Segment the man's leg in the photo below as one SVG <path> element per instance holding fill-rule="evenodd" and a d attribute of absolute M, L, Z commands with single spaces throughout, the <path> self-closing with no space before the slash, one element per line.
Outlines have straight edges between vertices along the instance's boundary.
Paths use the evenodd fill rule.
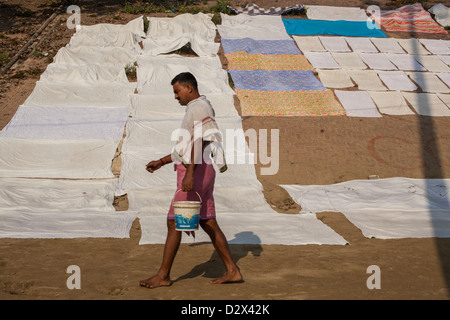
<path fill-rule="evenodd" d="M 215 279 L 210 282 L 213 284 L 227 283 L 234 282 L 238 282 L 242 280 L 242 276 L 231 255 L 226 237 L 225 236 L 217 223 L 216 219 L 208 219 L 206 220 L 200 220 L 200 223 L 205 232 L 208 234 L 217 252 L 221 258 L 226 268 L 226 272 L 221 278 Z"/>
<path fill-rule="evenodd" d="M 171 285 L 170 274 L 171 268 L 173 264 L 175 257 L 180 245 L 181 239 L 181 232 L 176 230 L 175 229 L 175 220 L 167 220 L 168 232 L 165 245 L 163 258 L 161 266 L 157 274 L 152 277 L 145 280 L 140 281 L 140 285 L 149 288 L 154 288 L 162 286 L 167 286 Z"/>

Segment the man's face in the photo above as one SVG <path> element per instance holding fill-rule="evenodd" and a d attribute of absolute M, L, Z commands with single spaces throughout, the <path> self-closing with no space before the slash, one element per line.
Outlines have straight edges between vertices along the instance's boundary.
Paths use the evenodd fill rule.
<path fill-rule="evenodd" d="M 176 82 L 173 86 L 173 90 L 175 97 L 175 99 L 179 101 L 180 104 L 184 106 L 188 104 L 190 102 L 191 88 L 189 85 L 184 86 L 182 85 L 178 82 Z"/>

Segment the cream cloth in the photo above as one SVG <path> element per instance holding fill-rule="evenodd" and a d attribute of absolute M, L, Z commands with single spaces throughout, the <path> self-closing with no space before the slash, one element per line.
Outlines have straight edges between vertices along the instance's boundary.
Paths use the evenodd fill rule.
<path fill-rule="evenodd" d="M 428 116 L 450 116 L 450 110 L 439 98 L 436 94 L 426 93 L 412 93 L 402 92 L 403 95 L 407 101 L 411 104 L 414 109 L 419 115 Z"/>
<path fill-rule="evenodd" d="M 369 66 L 369 68 L 377 70 L 397 70 L 397 67 L 394 66 L 384 53 L 358 53 L 363 62 Z"/>
<path fill-rule="evenodd" d="M 379 92 L 371 91 L 369 93 L 372 99 L 375 103 L 382 114 L 395 115 L 414 115 L 414 112 L 410 109 L 403 96 L 400 92 L 396 91 L 388 92 Z"/>
<path fill-rule="evenodd" d="M 429 71 L 432 72 L 441 72 L 443 73 L 450 72 L 450 67 L 445 63 L 439 57 L 435 55 L 414 55 L 415 59 L 424 67 Z"/>
<path fill-rule="evenodd" d="M 396 39 L 397 41 L 404 50 L 409 54 L 415 55 L 419 54 L 424 55 L 430 54 L 430 52 L 424 48 L 420 41 L 418 39 L 412 38 L 408 38 L 410 39 Z"/>
<path fill-rule="evenodd" d="M 433 73 L 427 72 L 408 72 L 407 74 L 413 81 L 417 83 L 424 92 L 439 93 L 450 93 L 450 89 Z"/>
<path fill-rule="evenodd" d="M 383 82 L 388 88 L 389 90 L 408 91 L 413 91 L 417 90 L 417 86 L 413 83 L 403 71 L 377 71 L 378 75 Z"/>
<path fill-rule="evenodd" d="M 308 59 L 312 66 L 316 69 L 339 69 L 341 68 L 338 64 L 334 59 L 330 52 L 304 52 L 305 57 Z"/>
<path fill-rule="evenodd" d="M 405 52 L 402 47 L 398 44 L 397 40 L 393 38 L 370 38 L 373 44 L 377 47 L 380 52 L 385 53 L 389 53 L 404 54 Z"/>
<path fill-rule="evenodd" d="M 362 70 L 367 69 L 367 65 L 364 63 L 356 52 L 332 52 L 331 54 L 335 61 L 339 64 L 341 68 L 346 69 L 351 69 Z"/>
<path fill-rule="evenodd" d="M 364 91 L 347 91 L 335 90 L 335 93 L 345 110 L 346 110 L 347 116 L 354 117 L 381 117 L 381 115 L 378 111 L 370 96 L 368 92 Z"/>
<path fill-rule="evenodd" d="M 294 34 L 293 38 L 302 52 L 325 52 L 326 50 L 323 46 L 318 36 L 295 36 Z"/>
<path fill-rule="evenodd" d="M 351 52 L 351 50 L 346 42 L 344 37 L 335 37 L 319 36 L 319 38 L 324 47 L 327 51 L 334 52 Z"/>
<path fill-rule="evenodd" d="M 374 53 L 378 53 L 377 49 L 370 40 L 370 38 L 349 37 L 345 37 L 346 41 L 353 51 L 354 52 L 363 52 Z"/>
<path fill-rule="evenodd" d="M 132 20 L 125 24 L 108 24 L 104 23 L 92 25 L 81 25 L 79 29 L 77 29 L 77 33 L 88 33 L 101 34 L 115 32 L 113 33 L 127 32 L 131 32 L 145 38 L 144 25 L 144 18 L 145 17 L 141 16 Z"/>
<path fill-rule="evenodd" d="M 426 69 L 421 65 L 418 62 L 415 58 L 414 55 L 406 54 L 386 54 L 387 58 L 394 64 L 398 67 L 399 70 L 410 71 L 426 71 Z"/>
<path fill-rule="evenodd" d="M 330 88 L 343 88 L 354 87 L 355 85 L 352 81 L 349 74 L 347 70 L 318 70 L 318 75 L 320 80 L 325 87 Z"/>
<path fill-rule="evenodd" d="M 348 70 L 348 72 L 353 81 L 357 84 L 359 90 L 369 91 L 386 91 L 387 89 L 383 84 L 374 70 Z"/>

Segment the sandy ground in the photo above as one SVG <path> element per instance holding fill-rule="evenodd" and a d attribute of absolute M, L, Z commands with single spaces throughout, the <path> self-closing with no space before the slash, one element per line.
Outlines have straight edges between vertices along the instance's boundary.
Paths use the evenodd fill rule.
<path fill-rule="evenodd" d="M 171 287 L 149 290 L 138 286 L 138 281 L 155 273 L 159 267 L 164 245 L 139 245 L 140 233 L 139 219 L 134 222 L 129 239 L 0 239 L 0 299 L 81 299 L 218 300 L 265 299 L 273 300 L 336 299 L 448 299 L 450 276 L 450 239 L 433 238 L 388 240 L 368 239 L 340 213 L 317 213 L 318 218 L 345 238 L 350 244 L 343 246 L 315 245 L 292 246 L 270 245 L 231 245 L 231 251 L 244 277 L 244 283 L 224 285 L 210 285 L 209 281 L 225 272 L 220 260 L 210 243 L 182 244 L 172 271 L 174 283 Z M 280 169 L 275 176 L 260 176 L 260 165 L 256 165 L 256 171 L 263 186 L 266 199 L 280 214 L 298 214 L 300 208 L 278 184 L 329 184 L 356 179 L 365 179 L 374 174 L 384 178 L 398 176 L 416 178 L 450 178 L 450 119 L 413 116 L 384 116 L 377 119 L 341 117 L 328 117 L 244 118 L 244 129 L 280 129 Z M 0 128 L 4 127 L 32 91 L 37 80 L 59 48 L 67 44 L 73 32 L 66 27 L 67 14 L 61 12 L 38 39 L 40 46 L 33 51 L 29 50 L 0 80 Z M 9 51 L 11 58 L 58 6 L 60 2 L 40 1 L 12 1 L 0 1 L 1 19 L 0 28 L 2 49 Z M 77 1 L 82 9 L 82 24 L 123 23 L 137 17 L 119 11 L 123 4 L 115 5 L 113 1 Z M 372 2 L 386 8 L 398 7 L 397 2 L 379 1 L 309 0 L 305 4 L 367 7 Z M 70 275 L 66 272 L 69 265 L 78 265 L 81 271 L 81 290 L 69 290 L 65 284 Z M 381 289 L 369 290 L 366 284 L 369 275 L 366 270 L 372 265 L 380 266 L 381 273 Z M 262 7 L 297 4 L 291 1 L 255 1 Z M 127 210 L 127 197 L 120 197 L 114 202 L 117 210 Z M 20 6 L 21 13 L 27 8 L 35 13 L 30 17 L 14 15 Z M 113 164 L 117 175 L 120 170 L 120 160 Z M 393 37 L 410 37 L 410 34 L 388 34 Z M 449 34 L 437 37 L 450 40 Z M 436 39 L 436 35 L 419 35 Z M 428 7 L 436 2 L 428 1 Z"/>

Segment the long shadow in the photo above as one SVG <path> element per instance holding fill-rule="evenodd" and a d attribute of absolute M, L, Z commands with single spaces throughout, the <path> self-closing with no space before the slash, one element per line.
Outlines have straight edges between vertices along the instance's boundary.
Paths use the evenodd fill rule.
<path fill-rule="evenodd" d="M 260 244 L 261 242 L 258 236 L 249 231 L 250 232 L 241 232 L 235 235 L 235 238 L 229 241 L 230 244 L 249 243 L 253 244 L 244 244 L 237 246 L 230 246 L 232 256 L 236 263 L 241 259 L 250 254 L 254 256 L 260 256 L 263 250 Z M 192 270 L 176 279 L 172 282 L 175 282 L 187 279 L 194 278 L 201 276 L 213 279 L 217 278 L 223 275 L 225 271 L 224 266 L 220 257 L 216 251 L 214 251 L 208 261 L 196 265 Z M 190 246 L 206 245 L 206 243 L 191 244 Z"/>
<path fill-rule="evenodd" d="M 431 223 L 433 228 L 436 248 L 438 253 L 442 272 L 446 285 L 448 296 L 450 293 L 449 289 L 450 285 L 450 254 L 449 246 L 450 242 L 442 232 L 442 219 L 446 219 L 445 213 L 448 214 L 450 207 L 448 200 L 448 191 L 443 183 L 439 183 L 439 179 L 445 179 L 442 168 L 443 164 L 441 152 L 438 143 L 438 137 L 436 131 L 436 119 L 432 116 L 427 116 L 417 115 L 418 120 L 421 140 L 421 149 L 423 168 L 423 174 L 426 185 L 426 194 L 429 200 L 436 197 L 436 188 L 440 187 L 441 199 L 440 207 L 448 211 L 437 210 L 433 201 L 428 201 L 428 208 L 430 213 Z M 428 95 L 419 107 L 424 114 L 431 114 L 432 105 Z M 418 41 L 413 43 L 416 60 L 421 63 L 419 45 Z M 424 83 L 424 72 L 416 72 L 418 82 Z M 427 88 L 422 88 L 422 92 L 428 92 Z"/>

